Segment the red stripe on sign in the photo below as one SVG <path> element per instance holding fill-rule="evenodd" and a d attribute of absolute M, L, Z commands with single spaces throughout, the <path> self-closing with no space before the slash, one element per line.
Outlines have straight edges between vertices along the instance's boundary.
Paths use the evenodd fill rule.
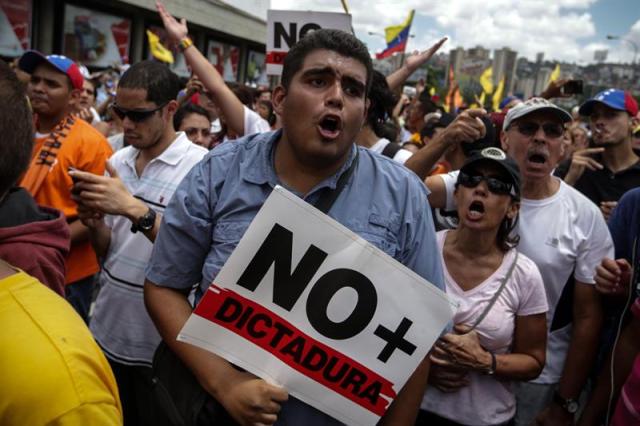
<path fill-rule="evenodd" d="M 265 62 L 268 64 L 282 65 L 284 64 L 284 60 L 287 54 L 287 52 L 275 52 L 271 51 L 273 52 L 267 52 Z"/>
<path fill-rule="evenodd" d="M 309 336 L 278 315 L 262 306 L 230 290 L 212 285 L 195 309 L 194 313 L 239 335 L 270 353 L 299 372 L 379 416 L 383 416 L 391 400 L 397 396 L 392 383 L 356 361 Z"/>

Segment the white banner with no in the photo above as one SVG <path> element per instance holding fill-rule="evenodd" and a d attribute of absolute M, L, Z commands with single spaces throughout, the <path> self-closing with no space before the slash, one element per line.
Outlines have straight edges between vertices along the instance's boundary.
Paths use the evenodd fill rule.
<path fill-rule="evenodd" d="M 304 11 L 267 10 L 267 42 L 266 47 L 267 53 L 266 58 L 267 70 L 267 74 L 272 75 L 280 75 L 286 54 L 293 45 L 309 31 L 325 28 L 342 30 L 347 32 L 351 32 L 351 15 L 340 13 L 336 13 Z"/>
<path fill-rule="evenodd" d="M 252 222 L 242 239 L 181 331 L 178 340 L 199 346 L 270 382 L 284 386 L 290 394 L 343 422 L 352 425 L 372 425 L 376 423 L 429 350 L 453 315 L 454 306 L 442 291 L 354 233 L 281 187 L 276 187 Z"/>

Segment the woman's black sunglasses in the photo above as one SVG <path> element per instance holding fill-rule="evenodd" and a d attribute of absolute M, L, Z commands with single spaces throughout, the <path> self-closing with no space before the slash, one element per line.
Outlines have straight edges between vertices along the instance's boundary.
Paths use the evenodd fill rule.
<path fill-rule="evenodd" d="M 457 182 L 458 183 L 468 188 L 474 188 L 480 184 L 483 180 L 487 182 L 487 186 L 490 192 L 500 195 L 509 195 L 516 196 L 514 189 L 513 183 L 506 182 L 497 178 L 490 177 L 479 174 L 470 175 L 460 171 Z"/>
<path fill-rule="evenodd" d="M 114 104 L 111 105 L 111 109 L 118 118 L 122 120 L 126 117 L 133 122 L 139 123 L 144 121 L 151 117 L 154 113 L 160 110 L 165 107 L 168 103 L 165 103 L 160 106 L 156 108 L 147 110 L 130 110 L 122 108 Z"/>

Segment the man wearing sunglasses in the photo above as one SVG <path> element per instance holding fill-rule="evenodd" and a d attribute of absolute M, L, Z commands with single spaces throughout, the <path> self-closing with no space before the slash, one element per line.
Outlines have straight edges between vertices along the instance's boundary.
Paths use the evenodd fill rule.
<path fill-rule="evenodd" d="M 571 424 L 579 406 L 577 402 L 595 359 L 602 320 L 602 312 L 595 288 L 594 272 L 601 259 L 613 255 L 612 240 L 603 217 L 596 205 L 570 186 L 551 174 L 562 156 L 564 124 L 571 120 L 570 114 L 545 99 L 533 98 L 510 109 L 505 118 L 501 140 L 504 150 L 518 163 L 522 178 L 522 194 L 519 224 L 516 230 L 520 238 L 518 249 L 536 263 L 543 277 L 549 305 L 548 322 L 549 328 L 545 368 L 537 379 L 519 385 L 516 394 L 517 400 L 516 425 L 529 425 L 537 419 L 542 425 L 556 425 Z M 432 192 L 429 197 L 432 206 L 453 208 L 453 193 L 458 172 L 427 178 L 427 185 Z M 446 132 L 429 147 L 434 158 L 453 144 L 465 142 L 464 138 L 448 139 Z"/>
<path fill-rule="evenodd" d="M 70 189 L 73 182 L 67 170 L 78 169 L 97 174 L 104 174 L 105 164 L 112 152 L 104 136 L 82 119 L 72 116 L 71 106 L 80 96 L 84 80 L 76 63 L 61 55 L 45 56 L 35 51 L 28 51 L 20 59 L 18 64 L 21 69 L 31 75 L 28 85 L 28 93 L 35 116 L 35 148 L 31 164 L 20 184 L 32 194 L 38 204 L 62 210 L 71 229 L 71 247 L 66 262 L 65 292 L 67 299 L 87 322 L 93 287 L 93 278 L 99 269 L 95 254 L 90 244 L 88 230 L 77 217 L 77 204 L 71 199 Z"/>
<path fill-rule="evenodd" d="M 90 326 L 91 330 L 112 366 L 120 392 L 124 415 L 125 425 L 163 424 L 152 404 L 151 360 L 161 339 L 146 311 L 143 300 L 144 268 L 149 259 L 164 210 L 178 184 L 191 168 L 206 154 L 207 150 L 190 142 L 184 133 L 177 134 L 173 126 L 173 117 L 178 105 L 176 99 L 180 87 L 178 77 L 163 64 L 152 61 L 143 61 L 131 66 L 123 75 L 119 82 L 112 111 L 122 120 L 124 139 L 128 146 L 115 153 L 107 166 L 110 176 L 105 176 L 82 172 L 72 172 L 72 176 L 77 182 L 72 190 L 79 201 L 79 213 L 82 220 L 91 230 L 91 240 L 96 251 L 103 260 L 103 269 L 100 275 L 100 288 Z"/>

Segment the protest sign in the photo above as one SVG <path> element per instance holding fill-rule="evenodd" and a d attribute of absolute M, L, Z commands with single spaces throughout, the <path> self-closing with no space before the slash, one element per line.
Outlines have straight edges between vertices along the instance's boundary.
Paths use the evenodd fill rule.
<path fill-rule="evenodd" d="M 340 13 L 335 13 L 303 11 L 267 10 L 267 74 L 272 75 L 280 75 L 286 54 L 293 45 L 309 31 L 323 28 L 336 29 L 351 32 L 351 15 Z"/>
<path fill-rule="evenodd" d="M 267 381 L 284 386 L 293 396 L 349 425 L 372 425 L 376 423 L 429 350 L 453 314 L 453 306 L 444 293 L 386 254 L 312 206 L 280 187 L 276 187 L 252 222 L 242 239 L 181 331 L 178 339 L 207 349 Z"/>

